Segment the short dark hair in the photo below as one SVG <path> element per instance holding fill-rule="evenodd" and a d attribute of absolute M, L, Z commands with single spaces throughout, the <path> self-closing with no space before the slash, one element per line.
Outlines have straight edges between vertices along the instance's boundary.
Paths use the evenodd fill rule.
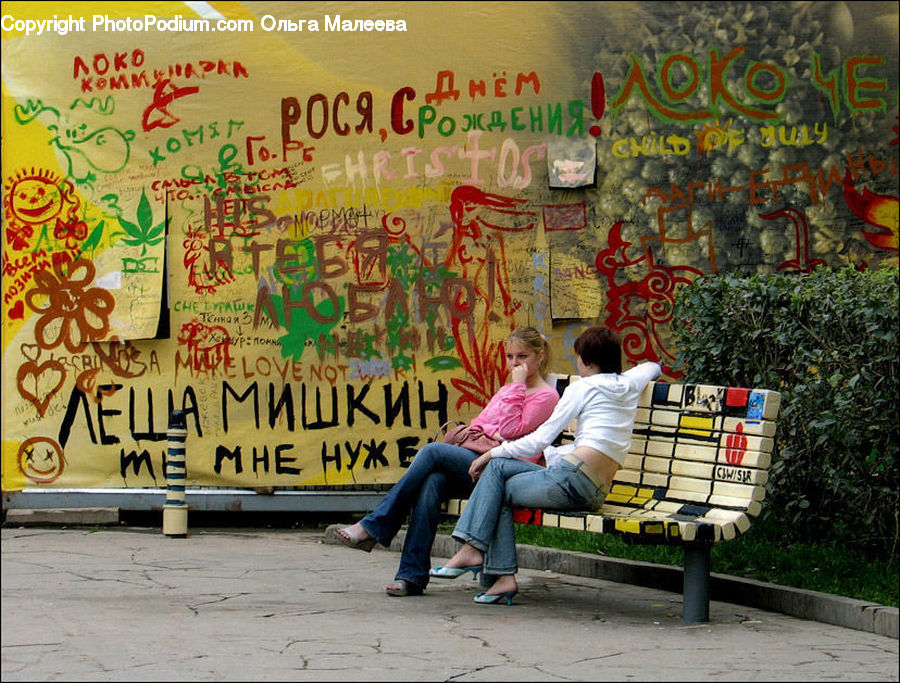
<path fill-rule="evenodd" d="M 621 348 L 620 336 L 605 326 L 593 326 L 584 331 L 576 340 L 574 344 L 574 349 L 586 365 L 597 365 L 601 373 L 622 373 Z"/>

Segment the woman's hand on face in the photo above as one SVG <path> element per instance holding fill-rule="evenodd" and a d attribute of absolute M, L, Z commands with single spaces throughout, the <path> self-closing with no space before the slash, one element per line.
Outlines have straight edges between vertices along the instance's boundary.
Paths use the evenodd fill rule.
<path fill-rule="evenodd" d="M 526 383 L 528 375 L 528 367 L 523 364 L 515 366 L 511 369 L 510 376 L 512 382 L 517 382 Z"/>
<path fill-rule="evenodd" d="M 491 451 L 488 451 L 481 455 L 472 462 L 468 471 L 473 481 L 477 481 L 486 466 L 491 459 Z"/>

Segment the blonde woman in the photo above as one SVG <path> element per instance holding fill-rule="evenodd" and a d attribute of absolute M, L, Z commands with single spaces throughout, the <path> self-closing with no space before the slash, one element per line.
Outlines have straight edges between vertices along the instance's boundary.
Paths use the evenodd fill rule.
<path fill-rule="evenodd" d="M 394 583 L 386 586 L 386 592 L 393 596 L 421 595 L 429 581 L 430 557 L 443 502 L 450 497 L 468 497 L 474 485 L 468 470 L 479 453 L 454 445 L 433 441 L 418 452 L 404 475 L 391 489 L 373 511 L 354 524 L 338 531 L 340 541 L 350 547 L 370 551 L 377 541 L 387 547 L 409 515 L 409 525 Z M 506 364 L 509 370 L 509 382 L 499 389 L 488 404 L 470 424 L 479 425 L 489 434 L 505 440 L 518 438 L 531 432 L 550 416 L 559 398 L 556 389 L 546 382 L 545 374 L 550 361 L 550 349 L 547 341 L 535 328 L 523 327 L 513 331 L 505 341 Z M 535 452 L 530 459 L 536 462 L 542 454 Z"/>

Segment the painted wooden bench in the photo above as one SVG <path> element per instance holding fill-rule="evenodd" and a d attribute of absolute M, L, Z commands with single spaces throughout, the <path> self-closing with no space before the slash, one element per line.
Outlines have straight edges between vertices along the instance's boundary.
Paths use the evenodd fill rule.
<path fill-rule="evenodd" d="M 736 538 L 751 527 L 751 519 L 759 514 L 766 489 L 781 395 L 775 391 L 707 385 L 654 382 L 641 395 L 630 451 L 615 478 L 609 496 L 598 511 L 582 512 L 524 509 L 516 510 L 516 521 L 544 526 L 612 534 L 634 543 L 681 546 L 684 550 L 683 621 L 689 623 L 707 622 L 709 614 L 710 553 L 711 545 Z M 459 515 L 467 500 L 456 499 L 448 501 L 447 514 Z M 560 376 L 556 383 L 560 392 L 578 376 Z M 571 438 L 572 428 L 562 438 Z"/>

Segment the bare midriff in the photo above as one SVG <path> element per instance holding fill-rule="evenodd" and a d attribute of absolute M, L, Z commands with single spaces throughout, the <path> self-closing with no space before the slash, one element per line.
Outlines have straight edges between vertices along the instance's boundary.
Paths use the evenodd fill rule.
<path fill-rule="evenodd" d="M 596 476 L 598 480 L 610 485 L 616 473 L 621 468 L 620 464 L 599 450 L 586 446 L 577 446 L 572 454 L 582 460 L 593 472 Z"/>

